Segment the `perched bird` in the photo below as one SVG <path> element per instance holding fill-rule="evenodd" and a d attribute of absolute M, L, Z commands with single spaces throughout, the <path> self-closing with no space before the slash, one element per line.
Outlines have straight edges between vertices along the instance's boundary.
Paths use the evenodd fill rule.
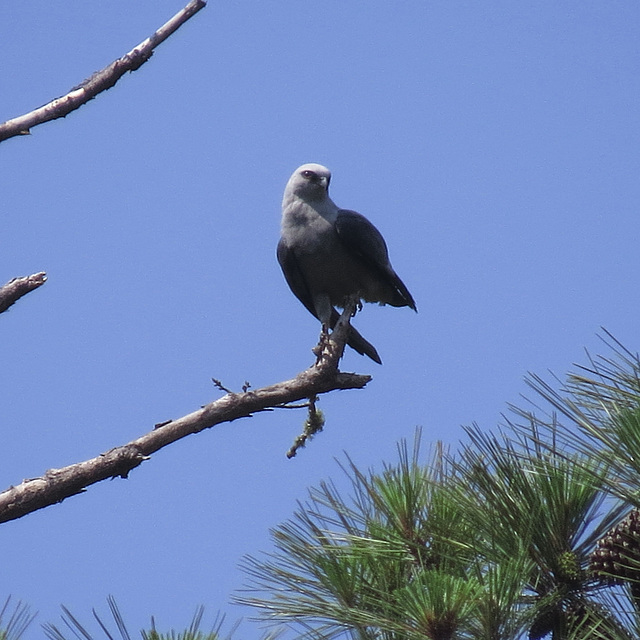
<path fill-rule="evenodd" d="M 391 266 L 385 241 L 380 233 L 368 219 L 356 212 L 339 208 L 330 198 L 328 192 L 331 174 L 326 167 L 314 163 L 301 165 L 291 176 L 286 186 L 282 204 L 281 236 L 277 249 L 277 258 L 290 289 L 308 310 L 321 321 L 324 330 L 332 329 L 340 316 L 334 306 L 343 307 L 348 297 L 400 307 L 407 306 L 417 312 L 413 297 Z M 374 346 L 351 326 L 347 344 L 358 352 L 381 364 L 381 360 Z"/>

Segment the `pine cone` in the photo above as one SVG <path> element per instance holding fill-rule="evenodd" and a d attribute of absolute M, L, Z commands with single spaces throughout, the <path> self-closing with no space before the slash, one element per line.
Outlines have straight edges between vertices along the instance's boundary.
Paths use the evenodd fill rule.
<path fill-rule="evenodd" d="M 597 546 L 590 557 L 590 570 L 594 576 L 605 582 L 619 584 L 626 581 L 640 581 L 640 510 L 634 509 L 617 525 L 598 541 Z"/>
<path fill-rule="evenodd" d="M 578 582 L 582 579 L 583 575 L 577 555 L 572 551 L 565 551 L 559 555 L 557 559 L 558 569 L 558 578 L 565 583 L 574 583 Z"/>

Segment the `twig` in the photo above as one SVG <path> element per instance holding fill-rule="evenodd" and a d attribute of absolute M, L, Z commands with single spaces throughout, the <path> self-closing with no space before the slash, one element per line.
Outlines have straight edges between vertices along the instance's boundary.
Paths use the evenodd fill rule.
<path fill-rule="evenodd" d="M 121 477 L 126 478 L 130 472 L 158 450 L 189 435 L 197 433 L 221 423 L 231 421 L 338 389 L 361 389 L 370 381 L 371 376 L 339 372 L 337 365 L 343 352 L 349 328 L 336 326 L 318 363 L 289 380 L 267 387 L 241 393 L 230 393 L 192 413 L 167 423 L 124 445 L 110 450 L 94 458 L 59 469 L 50 469 L 41 477 L 27 480 L 0 493 L 0 522 L 6 522 L 59 502 L 71 496 L 85 491 L 88 486 L 108 478 Z"/>
<path fill-rule="evenodd" d="M 46 272 L 40 272 L 29 276 L 15 278 L 0 288 L 0 313 L 5 311 L 23 296 L 44 284 L 47 279 Z"/>
<path fill-rule="evenodd" d="M 229 394 L 233 393 L 230 389 L 225 386 L 224 385 L 219 379 L 211 377 L 213 378 L 211 379 L 214 384 L 216 388 L 225 393 Z"/>
<path fill-rule="evenodd" d="M 67 115 L 92 99 L 102 92 L 114 86 L 127 71 L 135 71 L 151 57 L 155 48 L 172 34 L 182 25 L 206 5 L 206 0 L 193 0 L 152 35 L 127 53 L 90 77 L 64 95 L 28 113 L 0 124 L 0 142 L 19 135 L 28 135 L 32 127 Z"/>

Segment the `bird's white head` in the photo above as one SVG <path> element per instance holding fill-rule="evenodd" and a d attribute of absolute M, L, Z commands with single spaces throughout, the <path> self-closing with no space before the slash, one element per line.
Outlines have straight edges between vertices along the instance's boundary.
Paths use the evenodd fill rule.
<path fill-rule="evenodd" d="M 331 172 L 325 167 L 319 164 L 309 163 L 298 167 L 289 179 L 285 191 L 285 200 L 292 197 L 296 197 L 308 202 L 313 201 L 324 200 L 328 195 L 328 190 L 331 177 Z"/>

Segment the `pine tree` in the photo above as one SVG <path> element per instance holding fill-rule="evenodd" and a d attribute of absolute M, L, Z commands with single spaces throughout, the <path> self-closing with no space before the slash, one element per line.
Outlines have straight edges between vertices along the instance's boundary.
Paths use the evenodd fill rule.
<path fill-rule="evenodd" d="M 467 439 L 454 453 L 435 445 L 425 462 L 420 460 L 420 434 L 411 447 L 401 442 L 397 464 L 386 464 L 380 472 L 360 470 L 349 458 L 343 468 L 351 484 L 350 498 L 343 497 L 332 483 L 321 483 L 290 519 L 273 532 L 275 551 L 266 558 L 248 558 L 244 564 L 250 577 L 249 592 L 238 600 L 255 606 L 261 619 L 288 630 L 287 638 L 352 638 L 360 640 L 452 640 L 457 639 L 506 640 L 551 638 L 555 640 L 626 640 L 639 637 L 640 534 L 640 461 L 640 360 L 614 343 L 615 359 L 597 359 L 571 376 L 559 391 L 534 376 L 530 386 L 551 405 L 542 415 L 514 407 L 514 420 L 507 421 L 496 435 L 474 427 L 466 429 Z"/>

